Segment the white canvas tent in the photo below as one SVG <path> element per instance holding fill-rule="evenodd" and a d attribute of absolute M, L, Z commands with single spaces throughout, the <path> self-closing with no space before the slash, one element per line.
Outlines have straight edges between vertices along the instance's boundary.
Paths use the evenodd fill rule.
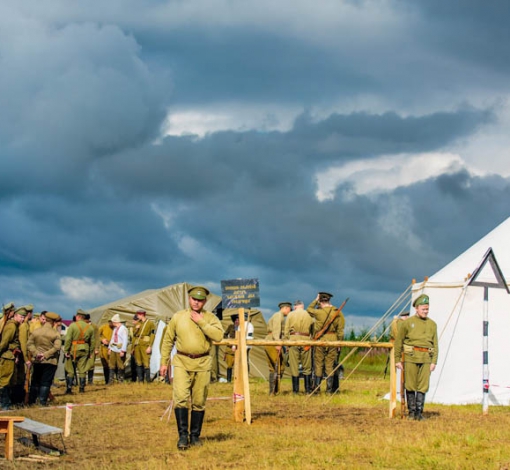
<path fill-rule="evenodd" d="M 413 300 L 423 292 L 430 296 L 430 309 L 429 316 L 437 323 L 439 342 L 439 358 L 437 368 L 431 375 L 430 389 L 427 395 L 427 402 L 447 404 L 481 404 L 483 392 L 483 323 L 484 291 L 482 287 L 466 286 L 466 281 L 478 266 L 489 248 L 491 247 L 507 283 L 510 278 L 510 217 L 508 219 L 427 280 L 414 285 L 412 291 Z M 510 366 L 508 362 L 510 357 L 510 295 L 503 289 L 489 289 L 488 312 L 488 349 L 490 382 L 489 403 L 493 405 L 510 405 Z M 495 282 L 495 273 L 488 262 L 478 277 L 478 281 Z"/>

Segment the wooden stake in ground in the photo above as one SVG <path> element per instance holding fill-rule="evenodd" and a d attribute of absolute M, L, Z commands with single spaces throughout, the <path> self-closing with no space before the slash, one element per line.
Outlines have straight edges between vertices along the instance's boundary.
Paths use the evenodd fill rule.
<path fill-rule="evenodd" d="M 393 349 L 389 349 L 390 361 L 390 398 L 389 417 L 394 419 L 396 412 L 396 383 L 397 377 L 395 363 L 394 353 Z"/>
<path fill-rule="evenodd" d="M 64 437 L 69 437 L 71 433 L 71 429 L 72 411 L 72 404 L 67 402 L 66 406 L 65 421 L 64 433 Z"/>
<path fill-rule="evenodd" d="M 246 333 L 246 328 L 244 312 L 244 308 L 239 308 L 239 345 L 241 364 L 241 374 L 243 382 L 244 398 L 245 417 L 247 424 L 251 424 L 251 407 L 249 383 L 249 378 L 247 354 Z"/>

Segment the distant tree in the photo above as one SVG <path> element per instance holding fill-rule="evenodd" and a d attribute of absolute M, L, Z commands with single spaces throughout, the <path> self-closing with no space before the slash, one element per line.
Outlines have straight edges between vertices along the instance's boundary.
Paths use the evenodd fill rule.
<path fill-rule="evenodd" d="M 348 337 L 348 341 L 356 341 L 357 337 L 356 339 L 356 333 L 355 335 L 354 329 L 351 329 L 349 334 Z"/>

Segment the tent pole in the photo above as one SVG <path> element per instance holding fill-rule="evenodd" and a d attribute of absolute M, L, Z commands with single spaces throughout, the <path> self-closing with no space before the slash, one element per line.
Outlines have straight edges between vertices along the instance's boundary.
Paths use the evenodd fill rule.
<path fill-rule="evenodd" d="M 389 349 L 390 359 L 390 389 L 389 412 L 389 418 L 394 418 L 396 413 L 396 371 L 394 353 L 394 348 Z"/>
<path fill-rule="evenodd" d="M 484 288 L 483 321 L 483 402 L 482 400 L 483 408 L 483 415 L 488 415 L 489 404 L 488 400 L 489 396 L 489 377 L 488 354 L 488 324 L 489 326 L 488 317 L 488 288 L 486 285 Z"/>

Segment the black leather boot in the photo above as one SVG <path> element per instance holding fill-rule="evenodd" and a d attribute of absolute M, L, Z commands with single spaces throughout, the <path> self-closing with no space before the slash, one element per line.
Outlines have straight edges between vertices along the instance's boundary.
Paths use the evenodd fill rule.
<path fill-rule="evenodd" d="M 320 386 L 322 381 L 322 377 L 315 376 L 315 388 L 318 389 L 316 393 L 320 393 Z"/>
<path fill-rule="evenodd" d="M 306 375 L 304 376 L 305 390 L 306 394 L 310 394 L 312 391 L 312 376 L 310 375 Z"/>
<path fill-rule="evenodd" d="M 227 382 L 230 383 L 231 383 L 232 379 L 232 368 L 227 368 Z"/>
<path fill-rule="evenodd" d="M 408 408 L 408 415 L 409 419 L 416 419 L 416 404 L 417 406 L 416 399 L 416 392 L 414 391 L 410 391 L 406 390 L 406 396 Z"/>
<path fill-rule="evenodd" d="M 68 377 L 70 376 L 66 377 L 66 390 L 65 394 L 73 394 L 72 389 L 74 381 L 74 377 Z"/>
<path fill-rule="evenodd" d="M 41 406 L 47 406 L 47 403 L 50 392 L 50 387 L 45 386 L 41 386 L 39 389 L 39 399 Z"/>
<path fill-rule="evenodd" d="M 145 375 L 145 381 L 147 384 L 151 382 L 151 379 L 150 368 L 146 368 L 144 369 Z"/>
<path fill-rule="evenodd" d="M 292 376 L 292 390 L 293 394 L 298 394 L 299 392 L 299 376 L 297 377 Z"/>
<path fill-rule="evenodd" d="M 334 377 L 332 376 L 330 377 L 328 377 L 326 381 L 327 384 L 326 391 L 327 394 L 333 394 L 334 392 Z"/>
<path fill-rule="evenodd" d="M 29 393 L 29 397 L 28 404 L 31 405 L 35 404 L 39 395 L 40 395 L 40 390 L 39 386 L 35 385 L 32 383 L 30 387 Z"/>
<path fill-rule="evenodd" d="M 175 408 L 175 413 L 178 430 L 179 438 L 177 445 L 178 450 L 185 450 L 189 448 L 188 429 L 188 408 Z"/>
<path fill-rule="evenodd" d="M 125 378 L 125 370 L 119 370 L 118 373 L 118 381 L 119 383 L 123 383 Z"/>
<path fill-rule="evenodd" d="M 142 366 L 138 366 L 137 364 L 136 369 L 137 377 L 137 381 L 141 383 L 144 381 L 144 368 L 142 364 Z"/>
<path fill-rule="evenodd" d="M 10 409 L 11 405 L 10 396 L 10 392 L 8 387 L 2 387 L 4 388 L 0 388 L 0 405 L 1 409 L 5 411 Z"/>
<path fill-rule="evenodd" d="M 88 384 L 91 385 L 93 384 L 94 380 L 94 368 L 90 370 L 89 369 L 87 376 L 88 374 Z"/>
<path fill-rule="evenodd" d="M 415 419 L 419 421 L 425 420 L 426 418 L 422 415 L 425 401 L 425 394 L 421 392 L 416 392 L 416 415 Z"/>
<path fill-rule="evenodd" d="M 86 378 L 84 377 L 80 377 L 79 380 L 79 393 L 83 393 L 85 392 Z"/>
<path fill-rule="evenodd" d="M 201 432 L 205 411 L 199 411 L 191 410 L 190 437 L 190 446 L 202 446 L 202 442 L 199 437 Z"/>
<path fill-rule="evenodd" d="M 103 371 L 104 375 L 105 384 L 107 384 L 109 383 L 110 369 L 107 367 L 103 367 Z"/>
<path fill-rule="evenodd" d="M 269 395 L 274 395 L 275 393 L 275 374 L 271 372 L 269 374 Z"/>

